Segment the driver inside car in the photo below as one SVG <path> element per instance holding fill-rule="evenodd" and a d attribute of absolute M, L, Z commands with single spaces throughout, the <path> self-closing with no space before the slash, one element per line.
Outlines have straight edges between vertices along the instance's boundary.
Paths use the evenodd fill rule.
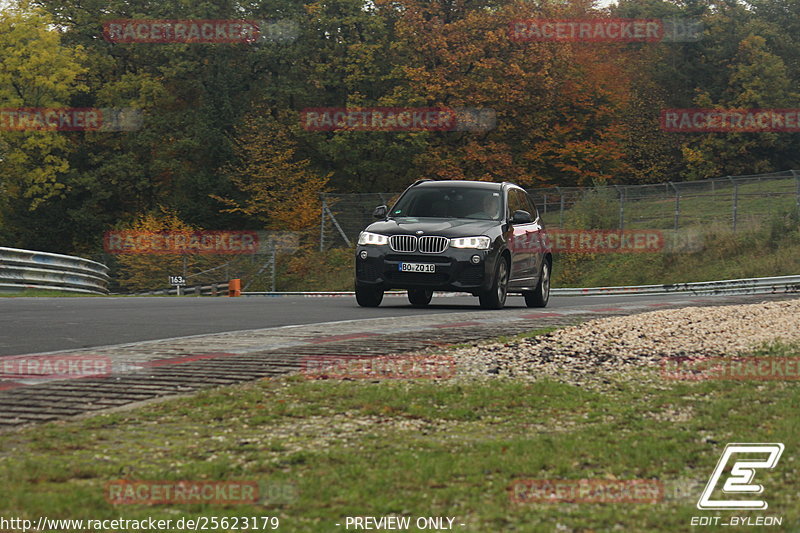
<path fill-rule="evenodd" d="M 493 220 L 499 218 L 500 204 L 500 199 L 499 195 L 492 194 L 483 196 L 480 210 L 477 211 L 467 216 L 469 218 Z"/>

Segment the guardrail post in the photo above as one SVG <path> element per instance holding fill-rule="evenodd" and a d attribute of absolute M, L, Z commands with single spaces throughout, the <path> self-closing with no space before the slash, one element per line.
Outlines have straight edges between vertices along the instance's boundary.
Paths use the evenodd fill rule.
<path fill-rule="evenodd" d="M 322 194 L 322 207 L 321 212 L 320 235 L 320 252 L 324 252 L 324 244 L 325 222 L 325 214 L 327 209 L 327 205 L 325 196 L 326 195 Z"/>
<path fill-rule="evenodd" d="M 564 225 L 564 197 L 560 187 L 555 187 L 558 192 L 560 199 L 560 203 L 559 224 L 559 228 L 563 229 Z"/>
<path fill-rule="evenodd" d="M 617 191 L 619 195 L 619 229 L 622 230 L 624 229 L 624 204 L 625 200 L 624 189 L 620 189 L 620 187 L 616 185 L 614 187 Z"/>
<path fill-rule="evenodd" d="M 274 292 L 276 291 L 276 247 L 274 239 L 272 242 L 271 273 L 271 291 Z"/>
<path fill-rule="evenodd" d="M 680 195 L 678 190 L 674 183 L 670 181 L 669 184 L 674 189 L 675 193 L 675 200 L 674 223 L 674 230 L 678 230 L 679 226 L 680 208 Z"/>
<path fill-rule="evenodd" d="M 734 181 L 729 175 L 728 177 L 733 184 L 732 212 L 732 226 L 733 232 L 737 232 L 738 204 L 738 182 Z"/>

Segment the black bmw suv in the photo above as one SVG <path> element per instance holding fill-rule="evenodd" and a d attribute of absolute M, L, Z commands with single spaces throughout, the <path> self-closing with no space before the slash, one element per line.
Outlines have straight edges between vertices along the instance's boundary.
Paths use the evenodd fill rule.
<path fill-rule="evenodd" d="M 549 300 L 552 257 L 543 226 L 532 200 L 522 188 L 510 183 L 420 180 L 406 190 L 391 209 L 379 205 L 373 214 L 380 220 L 369 225 L 359 236 L 356 254 L 355 290 L 358 304 L 365 307 L 379 306 L 387 289 L 407 289 L 409 301 L 414 305 L 425 306 L 431 301 L 433 291 L 467 292 L 479 298 L 481 307 L 488 309 L 503 308 L 508 292 L 522 293 L 528 307 L 545 307 Z"/>

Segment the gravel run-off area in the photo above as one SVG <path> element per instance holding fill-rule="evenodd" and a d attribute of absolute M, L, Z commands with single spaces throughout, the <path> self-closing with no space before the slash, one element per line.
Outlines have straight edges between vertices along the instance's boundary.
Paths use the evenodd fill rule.
<path fill-rule="evenodd" d="M 693 307 L 655 311 L 635 315 L 604 318 L 557 330 L 551 333 L 510 342 L 476 345 L 453 352 L 459 377 L 509 377 L 534 380 L 545 378 L 581 385 L 600 385 L 621 379 L 640 379 L 645 375 L 656 376 L 670 358 L 689 358 L 729 357 L 745 354 L 773 342 L 791 343 L 800 341 L 800 299 L 714 307 Z"/>

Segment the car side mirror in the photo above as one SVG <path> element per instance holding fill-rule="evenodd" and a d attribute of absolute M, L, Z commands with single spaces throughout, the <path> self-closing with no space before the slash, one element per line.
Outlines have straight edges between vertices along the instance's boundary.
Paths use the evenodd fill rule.
<path fill-rule="evenodd" d="M 381 205 L 377 207 L 376 207 L 374 211 L 373 212 L 373 217 L 377 219 L 382 219 L 386 218 L 387 213 L 388 209 L 386 205 Z"/>
<path fill-rule="evenodd" d="M 513 213 L 511 220 L 511 224 L 526 224 L 532 222 L 532 217 L 530 213 L 526 211 L 522 210 L 518 210 Z"/>

